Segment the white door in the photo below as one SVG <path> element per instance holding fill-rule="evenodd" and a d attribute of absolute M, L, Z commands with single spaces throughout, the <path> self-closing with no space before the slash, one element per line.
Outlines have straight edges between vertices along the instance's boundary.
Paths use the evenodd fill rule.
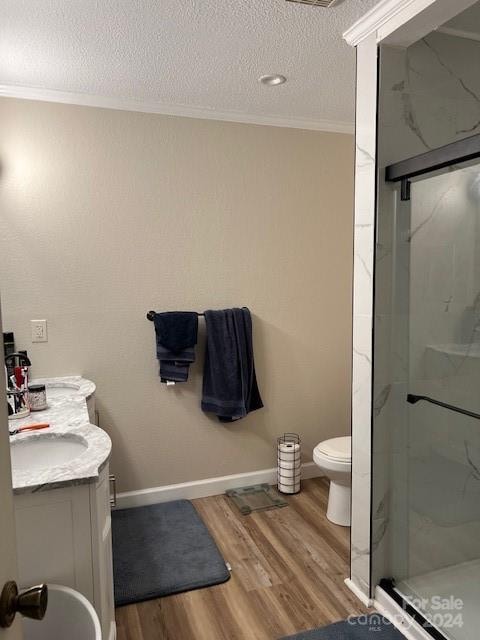
<path fill-rule="evenodd" d="M 6 387 L 2 357 L 0 369 L 0 593 L 6 581 L 15 580 L 17 576 L 16 557 L 16 542 L 10 460 L 10 452 L 8 430 L 8 422 L 6 406 Z M 20 623 L 20 617 L 18 614 L 10 628 L 0 628 L 0 640 L 22 640 L 23 636 Z M 2 331 L 0 314 L 0 333 Z M 0 346 L 4 343 L 0 342 Z"/>

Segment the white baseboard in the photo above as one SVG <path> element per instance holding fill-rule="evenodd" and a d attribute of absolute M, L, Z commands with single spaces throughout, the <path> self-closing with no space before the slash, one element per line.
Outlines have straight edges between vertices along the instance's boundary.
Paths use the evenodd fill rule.
<path fill-rule="evenodd" d="M 367 607 L 372 607 L 374 601 L 365 594 L 349 577 L 343 581 L 346 585 L 363 604 Z"/>
<path fill-rule="evenodd" d="M 153 504 L 179 499 L 192 499 L 222 494 L 227 490 L 244 486 L 264 483 L 271 484 L 276 484 L 277 478 L 277 468 L 272 468 L 250 472 L 189 482 L 120 493 L 117 496 L 116 509 L 128 508 Z M 322 472 L 314 462 L 307 462 L 302 465 L 302 479 L 306 479 L 323 476 Z"/>
<path fill-rule="evenodd" d="M 376 587 L 374 599 L 369 598 L 349 577 L 344 581 L 347 586 L 366 607 L 373 608 L 382 616 L 391 622 L 407 640 L 430 640 L 433 638 L 417 623 L 380 587 Z"/>
<path fill-rule="evenodd" d="M 373 604 L 374 608 L 383 616 L 389 620 L 408 640 L 432 640 L 432 636 L 423 629 L 414 619 L 382 589 L 378 586 L 375 591 L 375 598 Z"/>

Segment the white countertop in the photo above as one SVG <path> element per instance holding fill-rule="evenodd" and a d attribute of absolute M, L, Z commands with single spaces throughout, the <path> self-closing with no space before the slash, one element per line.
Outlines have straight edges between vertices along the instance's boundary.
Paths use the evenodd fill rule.
<path fill-rule="evenodd" d="M 87 400 L 95 391 L 95 384 L 79 376 L 33 379 L 30 384 L 44 383 L 47 387 L 47 402 L 48 406 L 47 410 L 33 412 L 26 418 L 15 420 L 9 420 L 9 427 L 11 431 L 21 426 L 41 422 L 48 422 L 50 427 L 41 431 L 25 432 L 9 438 L 12 445 L 29 439 L 65 437 L 81 441 L 87 445 L 86 451 L 70 462 L 59 466 L 41 468 L 29 471 L 17 471 L 12 467 L 12 483 L 15 494 L 48 490 L 67 485 L 87 483 L 98 479 L 99 473 L 109 459 L 112 445 L 110 438 L 105 431 L 90 423 L 87 405 Z M 48 388 L 55 389 L 49 397 Z"/>

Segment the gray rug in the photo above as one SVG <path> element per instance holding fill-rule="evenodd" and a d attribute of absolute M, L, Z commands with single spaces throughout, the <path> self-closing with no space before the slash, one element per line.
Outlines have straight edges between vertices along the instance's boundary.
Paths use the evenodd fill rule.
<path fill-rule="evenodd" d="M 282 640 L 405 640 L 404 636 L 386 619 L 378 614 L 369 614 L 332 624 L 320 629 L 316 629 L 300 633 Z"/>
<path fill-rule="evenodd" d="M 187 499 L 141 507 L 112 511 L 112 529 L 115 605 L 120 606 L 149 599 L 218 584 L 229 580 L 230 574 L 215 542 L 192 504 Z"/>

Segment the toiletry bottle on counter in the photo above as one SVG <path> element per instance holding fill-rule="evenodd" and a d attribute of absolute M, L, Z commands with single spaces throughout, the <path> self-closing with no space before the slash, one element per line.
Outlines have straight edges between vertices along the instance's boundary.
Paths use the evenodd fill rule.
<path fill-rule="evenodd" d="M 10 420 L 24 418 L 30 414 L 29 396 L 28 387 L 29 368 L 31 364 L 26 352 L 14 352 L 5 357 L 5 363 L 7 374 L 7 391 L 8 417 Z"/>
<path fill-rule="evenodd" d="M 43 384 L 28 385 L 29 399 L 30 407 L 31 411 L 39 411 L 47 409 L 46 386 Z"/>
<path fill-rule="evenodd" d="M 14 332 L 4 332 L 3 334 L 4 354 L 4 358 L 6 358 L 15 352 Z M 6 373 L 7 387 L 9 378 L 13 373 L 14 361 L 10 365 L 6 365 Z"/>

